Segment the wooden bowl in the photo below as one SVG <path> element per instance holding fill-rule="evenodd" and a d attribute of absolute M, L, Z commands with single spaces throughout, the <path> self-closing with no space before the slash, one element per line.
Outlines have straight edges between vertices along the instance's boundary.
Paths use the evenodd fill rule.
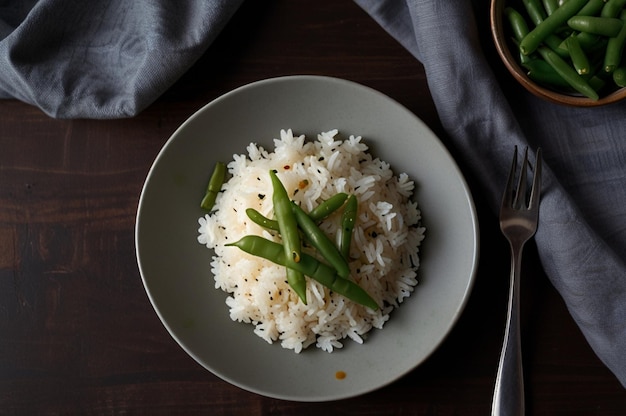
<path fill-rule="evenodd" d="M 511 1 L 501 0 L 492 0 L 490 8 L 490 22 L 493 39 L 498 53 L 507 69 L 516 80 L 527 90 L 537 96 L 551 102 L 569 106 L 584 107 L 600 106 L 617 102 L 626 98 L 626 88 L 617 88 L 613 91 L 603 92 L 598 100 L 593 100 L 579 94 L 570 94 L 553 90 L 538 84 L 532 80 L 527 76 L 526 71 L 520 64 L 516 55 L 517 51 L 511 51 L 512 45 L 510 41 L 511 36 L 507 28 L 505 27 L 507 23 L 504 17 L 504 9 L 506 5 L 511 3 Z M 516 9 L 521 12 L 524 11 L 520 1 L 520 6 Z"/>

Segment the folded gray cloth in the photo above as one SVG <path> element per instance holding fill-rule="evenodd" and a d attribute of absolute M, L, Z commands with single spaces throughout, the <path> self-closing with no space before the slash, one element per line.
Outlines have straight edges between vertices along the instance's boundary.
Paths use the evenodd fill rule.
<path fill-rule="evenodd" d="M 570 312 L 594 351 L 626 388 L 626 103 L 597 108 L 571 108 L 545 102 L 520 89 L 504 91 L 496 78 L 509 75 L 487 51 L 491 48 L 488 21 L 489 1 L 393 0 L 354 0 L 424 65 L 428 81 L 439 116 L 449 138 L 484 189 L 483 195 L 497 211 L 514 146 L 542 147 L 545 165 L 539 227 L 535 238 L 542 264 L 551 281 L 565 301 Z"/>
<path fill-rule="evenodd" d="M 200 57 L 244 0 L 111 0 L 99 1 L 51 0 L 7 0 L 0 2 L 0 98 L 15 98 L 39 107 L 48 115 L 59 118 L 118 118 L 136 115 L 165 91 Z"/>

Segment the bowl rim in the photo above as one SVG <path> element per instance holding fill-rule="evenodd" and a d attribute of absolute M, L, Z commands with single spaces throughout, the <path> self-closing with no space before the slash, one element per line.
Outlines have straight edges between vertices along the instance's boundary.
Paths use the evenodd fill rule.
<path fill-rule="evenodd" d="M 606 95 L 602 96 L 596 101 L 586 97 L 563 94 L 542 86 L 531 80 L 518 62 L 513 56 L 507 45 L 503 22 L 503 11 L 506 4 L 506 0 L 491 0 L 490 9 L 490 27 L 492 36 L 497 52 L 506 68 L 515 79 L 528 91 L 538 97 L 554 103 L 577 107 L 596 107 L 611 104 L 623 100 L 626 96 L 626 88 L 621 88 Z"/>
<path fill-rule="evenodd" d="M 434 132 L 416 115 L 390 97 L 370 87 L 348 80 L 320 75 L 291 75 L 255 81 L 225 93 L 199 109 L 179 126 L 159 151 L 149 171 L 141 191 L 135 226 L 136 255 L 143 285 L 154 310 L 170 335 L 189 356 L 216 376 L 232 385 L 266 397 L 303 402 L 326 402 L 359 396 L 391 384 L 420 365 L 438 349 L 451 332 L 465 309 L 475 282 L 480 253 L 480 231 L 471 190 L 457 163 Z M 329 127 L 354 131 L 358 123 L 359 130 L 371 145 L 370 149 L 383 158 L 399 152 L 401 157 L 391 159 L 399 172 L 411 165 L 410 172 L 418 173 L 435 165 L 436 170 L 425 176 L 432 179 L 419 186 L 415 194 L 425 215 L 430 210 L 428 223 L 431 230 L 430 244 L 437 244 L 446 251 L 430 246 L 436 252 L 420 257 L 422 289 L 411 295 L 412 302 L 393 312 L 395 316 L 386 324 L 387 333 L 406 333 L 406 337 L 381 337 L 375 332 L 363 349 L 349 342 L 337 353 L 329 354 L 319 349 L 307 350 L 301 356 L 256 337 L 246 324 L 239 325 L 228 318 L 228 307 L 221 307 L 227 294 L 215 289 L 212 277 L 207 279 L 211 259 L 206 254 L 207 248 L 188 238 L 198 227 L 197 218 L 204 214 L 197 203 L 197 191 L 206 185 L 207 154 L 217 158 L 233 156 L 232 149 L 227 145 L 217 148 L 214 140 L 205 140 L 203 134 L 208 128 L 215 129 L 213 137 L 255 137 L 270 148 L 277 127 L 290 125 L 300 133 L 320 132 Z M 205 317 L 206 305 L 216 305 L 222 316 L 214 322 L 229 322 L 208 335 L 205 326 L 196 324 L 195 317 Z M 269 124 L 252 135 L 244 134 L 251 124 L 229 122 L 251 114 Z M 381 345 L 385 348 L 395 345 L 409 354 L 399 354 L 400 359 L 391 364 L 378 359 Z M 162 249 L 181 241 L 193 248 L 193 253 L 185 251 L 179 262 L 171 261 L 172 251 Z M 184 206 L 185 227 L 163 219 L 179 209 Z M 465 260 L 448 271 L 450 253 L 465 253 Z M 385 146 L 389 125 L 401 129 L 394 135 L 397 146 Z M 447 209 L 456 225 L 463 222 L 465 233 L 452 225 L 443 227 Z M 193 258 L 202 257 L 207 275 L 196 273 Z M 443 315 L 433 299 L 443 300 L 447 303 L 456 297 Z M 350 378 L 347 384 L 334 377 L 336 370 L 346 371 Z M 359 376 L 360 372 L 378 368 L 376 379 Z M 233 352 L 246 352 L 235 362 L 222 357 Z M 293 371 L 287 375 L 274 365 L 278 359 Z M 436 329 L 429 338 L 418 331 L 425 326 Z M 192 276 L 193 281 L 168 278 L 181 272 L 183 276 Z M 410 141 L 418 151 L 408 152 L 402 144 Z M 431 279 L 436 285 L 426 284 L 431 273 L 446 279 Z M 313 374 L 305 372 L 321 367 L 332 370 Z M 408 326 L 418 333 L 406 332 L 406 323 L 417 322 Z M 199 289 L 199 281 L 211 296 Z M 226 335 L 221 344 L 212 341 Z M 463 271 L 460 279 L 456 274 L 457 267 Z M 288 111 L 274 111 L 287 105 Z M 306 384 L 302 380 L 313 381 L 314 385 Z M 313 108 L 323 108 L 319 115 Z M 256 371 L 250 371 L 252 361 Z M 323 103 L 311 106 L 311 102 Z"/>

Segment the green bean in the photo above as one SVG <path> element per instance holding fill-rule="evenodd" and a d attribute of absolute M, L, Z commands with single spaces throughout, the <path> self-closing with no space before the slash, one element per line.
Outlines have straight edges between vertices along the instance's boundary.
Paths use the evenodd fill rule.
<path fill-rule="evenodd" d="M 607 38 L 584 32 L 579 32 L 577 36 L 578 41 L 581 46 L 586 52 L 590 52 L 596 50 L 604 48 L 606 46 Z"/>
<path fill-rule="evenodd" d="M 275 231 L 280 231 L 279 225 L 277 221 L 270 219 L 266 217 L 258 211 L 252 208 L 247 208 L 246 211 L 247 216 L 255 223 L 265 228 Z"/>
<path fill-rule="evenodd" d="M 577 15 L 582 16 L 594 16 L 599 14 L 603 8 L 607 0 L 589 0 L 587 4 L 579 11 L 578 10 Z"/>
<path fill-rule="evenodd" d="M 577 72 L 581 75 L 589 73 L 590 69 L 590 64 L 586 54 L 582 49 L 576 37 L 570 36 L 567 40 L 567 46 L 570 57 L 573 65 Z"/>
<path fill-rule="evenodd" d="M 590 66 L 590 72 L 583 77 L 588 80 L 593 76 L 599 75 L 606 76 L 606 74 L 601 70 L 602 68 L 605 52 L 604 50 L 600 50 L 596 51 L 585 52 L 589 60 Z"/>
<path fill-rule="evenodd" d="M 350 255 L 350 249 L 353 231 L 356 221 L 358 212 L 358 201 L 355 195 L 349 195 L 341 220 L 341 231 L 340 250 L 345 259 L 348 260 Z"/>
<path fill-rule="evenodd" d="M 504 12 L 505 16 L 508 20 L 513 33 L 514 37 L 517 41 L 521 41 L 529 32 L 529 29 L 527 23 L 522 15 L 512 7 L 505 7 Z"/>
<path fill-rule="evenodd" d="M 341 207 L 344 203 L 348 196 L 346 193 L 339 193 L 324 201 L 308 213 L 308 216 L 315 222 L 320 221 L 327 217 Z M 257 224 L 265 228 L 275 231 L 279 231 L 278 221 L 269 219 L 253 208 L 249 208 L 245 211 L 250 219 Z"/>
<path fill-rule="evenodd" d="M 586 80 L 579 75 L 570 65 L 550 49 L 544 46 L 540 46 L 537 50 L 546 62 L 551 65 L 562 78 L 569 83 L 572 88 L 591 99 L 596 100 L 599 98 L 598 93 L 588 84 Z M 576 0 L 569 0 L 565 5 L 569 4 Z"/>
<path fill-rule="evenodd" d="M 587 51 L 591 49 L 596 47 L 601 37 L 597 35 L 585 32 L 574 32 L 569 36 L 576 37 L 579 44 L 584 51 Z M 569 54 L 566 43 L 567 43 L 567 38 L 565 38 L 558 47 L 558 52 L 563 52 L 563 50 L 567 56 Z M 563 57 L 563 53 L 559 53 L 560 56 Z"/>
<path fill-rule="evenodd" d="M 565 23 L 570 18 L 576 14 L 587 2 L 589 0 L 569 0 L 556 10 L 527 34 L 520 42 L 520 49 L 523 54 L 527 55 L 535 51 L 546 38 L 554 33 L 557 28 Z"/>
<path fill-rule="evenodd" d="M 596 16 L 600 14 L 607 0 L 589 0 L 587 4 L 578 12 L 577 11 L 577 16 Z M 582 49 L 586 51 L 592 47 L 596 44 L 599 38 L 599 36 L 584 32 L 578 32 L 571 35 L 577 37 Z M 559 47 L 559 49 L 566 49 L 565 40 Z"/>
<path fill-rule="evenodd" d="M 304 234 L 307 240 L 337 272 L 338 275 L 344 278 L 349 278 L 350 274 L 350 268 L 347 262 L 344 258 L 339 250 L 335 245 L 307 214 L 303 209 L 294 202 L 292 202 L 292 208 L 297 222 Z"/>
<path fill-rule="evenodd" d="M 543 5 L 546 12 L 548 16 L 550 15 L 559 7 L 558 0 L 543 0 Z"/>
<path fill-rule="evenodd" d="M 538 0 L 524 0 L 523 2 L 527 13 L 530 18 L 532 23 L 536 26 L 542 23 L 547 16 L 544 10 L 538 2 Z M 563 51 L 558 49 L 562 41 L 560 37 L 553 33 L 549 33 L 543 40 L 544 43 L 549 46 L 563 57 L 567 57 L 567 51 Z M 521 53 L 522 57 L 521 59 L 524 60 L 525 53 Z M 519 43 L 522 39 L 517 39 Z"/>
<path fill-rule="evenodd" d="M 300 271 L 292 268 L 286 268 L 286 276 L 288 284 L 292 287 L 297 294 L 304 305 L 307 305 L 306 286 L 306 282 L 304 274 Z"/>
<path fill-rule="evenodd" d="M 307 305 L 306 292 L 306 288 L 301 285 L 304 278 L 301 272 L 291 269 L 287 269 L 286 274 L 287 280 L 289 284 L 296 292 L 304 304 Z M 246 209 L 246 213 L 252 221 L 266 228 L 276 231 L 280 231 L 279 225 L 277 221 L 268 219 L 256 210 L 252 208 Z"/>
<path fill-rule="evenodd" d="M 274 170 L 270 170 L 270 174 L 273 190 L 273 195 L 272 199 L 274 211 L 281 235 L 284 242 L 286 253 L 293 261 L 298 262 L 301 254 L 301 244 L 296 220 L 291 207 L 291 202 L 287 192 Z"/>
<path fill-rule="evenodd" d="M 623 24 L 619 33 L 614 37 L 608 38 L 604 61 L 604 72 L 613 72 L 614 70 L 619 64 L 621 60 L 624 47 L 626 43 L 626 24 Z M 626 22 L 626 10 L 621 11 L 620 20 Z"/>
<path fill-rule="evenodd" d="M 542 59 L 536 58 L 530 60 L 523 65 L 527 70 L 527 74 L 529 78 L 543 85 L 550 87 L 555 87 L 561 89 L 571 89 L 570 85 L 554 70 L 554 68 Z"/>
<path fill-rule="evenodd" d="M 293 262 L 298 263 L 301 258 L 301 243 L 296 220 L 291 208 L 291 203 L 286 190 L 274 170 L 270 170 L 270 175 L 273 188 L 273 195 L 272 200 L 275 214 L 283 242 L 284 254 Z M 306 305 L 306 297 L 306 282 L 304 277 L 300 272 L 287 272 L 287 278 L 289 283 Z"/>
<path fill-rule="evenodd" d="M 285 253 L 284 249 L 281 245 L 258 236 L 248 235 L 236 242 L 227 244 L 227 246 L 235 246 L 250 254 L 264 258 L 276 264 L 284 266 L 289 269 L 293 269 L 317 281 L 329 289 L 361 305 L 368 307 L 373 310 L 377 310 L 379 307 L 375 300 L 363 289 L 351 280 L 340 277 L 333 268 L 302 252 L 301 261 L 297 263 L 293 262 Z"/>
<path fill-rule="evenodd" d="M 213 207 L 215 203 L 217 196 L 220 191 L 225 179 L 226 172 L 226 168 L 225 164 L 221 162 L 216 162 L 213 172 L 211 176 L 204 196 L 201 202 L 201 208 L 205 209 L 210 211 Z"/>
<path fill-rule="evenodd" d="M 602 78 L 596 75 L 594 75 L 587 80 L 588 84 L 596 91 L 600 91 L 606 85 L 606 81 Z"/>
<path fill-rule="evenodd" d="M 531 21 L 536 26 L 543 22 L 547 16 L 543 9 L 540 5 L 537 0 L 521 0 Z"/>
<path fill-rule="evenodd" d="M 624 25 L 620 19 L 615 18 L 592 16 L 574 16 L 567 20 L 568 26 L 573 29 L 582 32 L 610 37 L 617 36 Z"/>
<path fill-rule="evenodd" d="M 317 222 L 327 217 L 340 208 L 345 202 L 348 197 L 347 193 L 337 193 L 328 199 L 322 202 L 316 207 L 311 210 L 308 215 L 312 220 Z"/>
<path fill-rule="evenodd" d="M 626 67 L 619 67 L 614 70 L 612 74 L 613 80 L 617 86 L 622 87 L 626 87 Z"/>
<path fill-rule="evenodd" d="M 522 54 L 519 50 L 519 41 L 517 41 L 517 39 L 512 38 L 514 39 L 511 39 L 511 42 L 516 45 L 518 53 L 518 58 L 520 63 L 523 65 L 528 61 L 532 59 L 531 56 L 529 56 Z"/>
<path fill-rule="evenodd" d="M 600 14 L 601 17 L 618 17 L 621 11 L 626 5 L 626 0 L 608 0 L 603 7 Z"/>
<path fill-rule="evenodd" d="M 565 41 L 561 37 L 554 34 L 550 34 L 543 42 L 544 44 L 549 47 L 562 58 L 569 58 L 569 52 L 565 49 L 561 48 L 561 44 Z"/>

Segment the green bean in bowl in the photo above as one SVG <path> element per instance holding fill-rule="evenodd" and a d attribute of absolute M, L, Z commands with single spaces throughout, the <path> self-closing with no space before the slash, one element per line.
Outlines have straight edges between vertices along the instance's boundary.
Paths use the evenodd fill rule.
<path fill-rule="evenodd" d="M 597 106 L 616 102 L 626 97 L 625 81 L 626 69 L 626 58 L 623 53 L 626 42 L 626 0 L 491 0 L 491 29 L 496 48 L 506 67 L 516 80 L 530 92 L 540 97 L 556 103 L 574 106 Z"/>

